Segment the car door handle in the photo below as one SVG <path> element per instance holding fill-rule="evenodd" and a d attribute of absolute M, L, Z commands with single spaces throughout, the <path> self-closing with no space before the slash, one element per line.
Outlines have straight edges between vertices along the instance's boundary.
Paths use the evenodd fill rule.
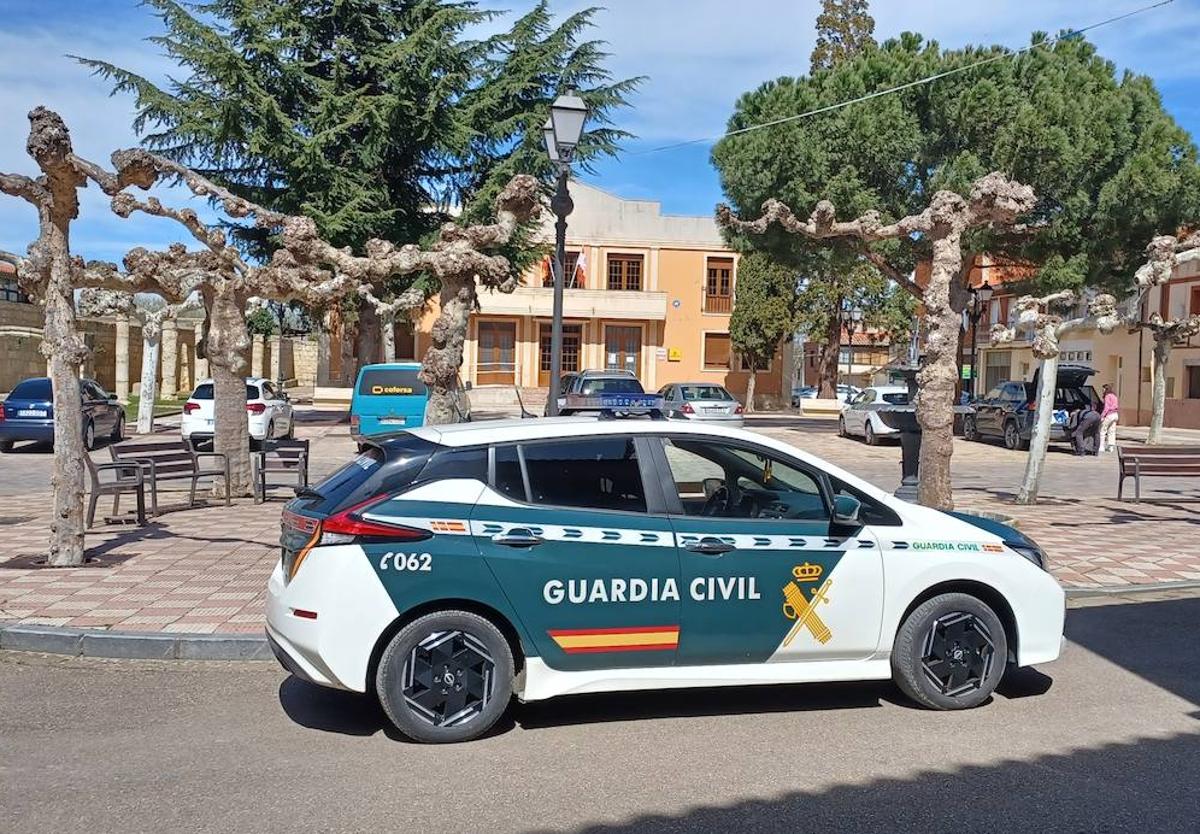
<path fill-rule="evenodd" d="M 714 537 L 706 537 L 696 541 L 692 541 L 685 544 L 684 547 L 688 551 L 702 555 L 717 556 L 730 552 L 736 549 L 735 545 Z"/>
<path fill-rule="evenodd" d="M 506 532 L 494 535 L 491 540 L 495 544 L 517 548 L 527 548 L 542 544 L 544 539 L 533 534 L 530 530 L 523 528 L 514 528 Z"/>

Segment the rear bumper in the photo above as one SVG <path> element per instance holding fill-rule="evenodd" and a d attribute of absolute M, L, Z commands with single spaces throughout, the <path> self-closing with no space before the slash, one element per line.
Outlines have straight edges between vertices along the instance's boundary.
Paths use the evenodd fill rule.
<path fill-rule="evenodd" d="M 713 424 L 732 427 L 743 427 L 745 418 L 741 415 L 719 416 L 714 416 L 679 414 L 675 418 L 705 424 Z"/>
<path fill-rule="evenodd" d="M 26 421 L 10 418 L 0 422 L 0 440 L 11 441 L 24 441 L 53 442 L 54 436 L 54 427 L 53 420 Z"/>

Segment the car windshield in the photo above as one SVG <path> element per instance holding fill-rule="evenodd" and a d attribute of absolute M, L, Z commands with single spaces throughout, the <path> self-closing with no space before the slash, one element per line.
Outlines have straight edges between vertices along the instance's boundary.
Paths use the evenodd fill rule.
<path fill-rule="evenodd" d="M 589 379 L 584 381 L 581 387 L 580 393 L 585 396 L 601 394 L 622 394 L 643 393 L 643 388 L 638 380 L 628 377 L 605 378 Z"/>
<path fill-rule="evenodd" d="M 700 400 L 713 401 L 730 401 L 734 398 L 722 386 L 708 385 L 681 385 L 683 400 L 694 401 Z"/>
<path fill-rule="evenodd" d="M 419 379 L 419 368 L 380 368 L 364 370 L 358 388 L 359 395 L 378 396 L 382 395 L 401 396 L 427 396 L 426 384 Z"/>
<path fill-rule="evenodd" d="M 9 395 L 11 399 L 16 400 L 20 399 L 27 400 L 52 400 L 52 389 L 50 380 L 45 378 L 26 380 L 18 384 Z"/>
<path fill-rule="evenodd" d="M 190 399 L 197 400 L 210 400 L 214 399 L 213 388 L 213 383 L 204 383 L 197 386 Z M 246 399 L 249 401 L 260 399 L 260 392 L 257 386 L 247 383 L 245 391 Z"/>

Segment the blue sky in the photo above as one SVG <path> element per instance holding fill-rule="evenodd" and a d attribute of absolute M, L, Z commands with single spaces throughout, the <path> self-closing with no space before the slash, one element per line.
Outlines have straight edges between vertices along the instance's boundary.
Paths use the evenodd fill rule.
<path fill-rule="evenodd" d="M 719 134 L 739 94 L 770 78 L 806 72 L 819 0 L 608 0 L 608 8 L 598 14 L 595 36 L 608 42 L 611 69 L 618 77 L 649 76 L 620 123 L 638 136 L 620 158 L 602 163 L 590 182 L 623 196 L 660 200 L 668 213 L 709 214 L 721 195 L 706 143 L 654 154 L 645 151 L 665 144 Z M 109 98 L 107 85 L 65 56 L 70 53 L 103 58 L 160 80 L 172 67 L 145 38 L 159 32 L 158 21 L 133 0 L 0 0 L 0 106 L 7 117 L 0 135 L 0 171 L 32 173 L 32 163 L 24 153 L 25 113 L 38 103 L 54 107 L 65 116 L 80 153 L 104 161 L 113 149 L 137 143 L 131 128 L 132 102 L 127 97 Z M 1152 0 L 1039 0 L 995 0 L 985 3 L 952 0 L 875 0 L 872 7 L 880 40 L 910 29 L 952 47 L 974 42 L 1025 46 L 1031 31 L 1079 27 L 1148 4 Z M 1200 73 L 1200 0 L 1175 0 L 1173 4 L 1088 34 L 1104 54 L 1120 66 L 1153 76 L 1174 118 L 1195 134 L 1200 130 L 1200 102 L 1196 95 Z M 133 245 L 158 246 L 179 238 L 176 225 L 150 218 L 122 220 L 111 214 L 102 196 L 91 188 L 73 231 L 73 248 L 85 257 L 116 260 Z M 36 219 L 30 206 L 0 196 L 0 249 L 22 251 L 36 234 Z M 484 0 L 483 6 L 520 12 L 530 7 L 529 0 Z M 553 0 L 552 8 L 565 16 L 589 3 Z"/>

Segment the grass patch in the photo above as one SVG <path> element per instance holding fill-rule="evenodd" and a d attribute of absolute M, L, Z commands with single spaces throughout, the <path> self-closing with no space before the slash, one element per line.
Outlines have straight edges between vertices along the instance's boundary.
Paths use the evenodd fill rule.
<path fill-rule="evenodd" d="M 155 403 L 153 411 L 154 417 L 161 417 L 182 413 L 182 401 L 158 399 Z M 127 422 L 136 422 L 140 398 L 136 395 L 130 395 L 128 403 L 124 407 Z"/>

